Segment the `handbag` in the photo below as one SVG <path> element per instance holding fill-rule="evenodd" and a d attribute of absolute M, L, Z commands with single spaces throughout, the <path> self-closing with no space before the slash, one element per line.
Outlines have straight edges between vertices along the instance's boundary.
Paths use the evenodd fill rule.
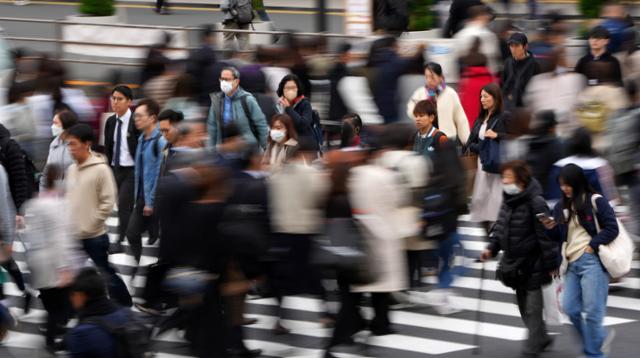
<path fill-rule="evenodd" d="M 501 165 L 500 160 L 500 142 L 493 139 L 486 138 L 479 142 L 479 155 L 482 166 L 483 171 L 496 174 L 500 174 L 500 169 Z M 488 130 L 492 130 L 497 123 L 497 119 L 493 124 Z"/>
<path fill-rule="evenodd" d="M 376 276 L 373 271 L 375 266 L 370 264 L 366 239 L 362 234 L 360 226 L 354 218 L 336 218 L 328 220 L 325 233 L 316 239 L 317 249 L 313 252 L 312 263 L 321 267 L 335 270 L 347 277 L 351 284 L 368 284 L 376 281 Z"/>
<path fill-rule="evenodd" d="M 468 147 L 464 154 L 460 158 L 461 162 L 466 173 L 466 181 L 465 192 L 467 196 L 471 196 L 473 192 L 473 188 L 478 164 L 478 155 L 471 152 Z"/>
<path fill-rule="evenodd" d="M 600 245 L 598 252 L 599 258 L 607 271 L 612 278 L 619 278 L 630 272 L 633 258 L 634 244 L 630 236 L 618 218 L 616 220 L 619 229 L 618 236 L 608 244 L 604 245 Z M 596 199 L 603 196 L 595 194 L 597 195 L 592 195 L 591 201 L 594 213 L 597 213 Z M 596 216 L 595 224 L 598 234 L 601 230 L 601 229 Z"/>
<path fill-rule="evenodd" d="M 525 270 L 527 258 L 507 259 L 504 255 L 498 264 L 496 271 L 496 278 L 506 286 L 515 289 L 522 287 L 526 282 L 530 275 L 528 271 Z"/>
<path fill-rule="evenodd" d="M 562 307 L 562 296 L 564 288 L 564 284 L 561 277 L 554 277 L 550 284 L 542 288 L 543 300 L 544 320 L 547 325 L 562 326 L 564 321 L 566 321 Z"/>

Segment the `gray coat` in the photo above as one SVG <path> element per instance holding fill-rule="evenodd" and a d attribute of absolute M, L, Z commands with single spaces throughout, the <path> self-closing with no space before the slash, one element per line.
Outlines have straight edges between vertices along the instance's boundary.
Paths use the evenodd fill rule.
<path fill-rule="evenodd" d="M 66 145 L 61 139 L 60 136 L 54 138 L 49 147 L 49 151 L 45 167 L 49 165 L 55 165 L 59 166 L 62 171 L 63 179 L 68 167 L 74 162 Z M 46 175 L 46 170 L 43 170 L 43 173 L 40 179 L 40 192 L 44 192 L 47 178 Z"/>

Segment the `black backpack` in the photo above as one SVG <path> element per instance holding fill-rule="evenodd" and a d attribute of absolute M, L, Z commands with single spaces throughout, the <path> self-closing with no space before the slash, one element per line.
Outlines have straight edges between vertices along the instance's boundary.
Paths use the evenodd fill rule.
<path fill-rule="evenodd" d="M 146 325 L 136 318 L 133 312 L 127 308 L 121 308 L 125 310 L 128 318 L 125 324 L 118 325 L 112 324 L 108 322 L 101 317 L 90 317 L 81 322 L 97 325 L 114 337 L 116 344 L 116 354 L 115 358 L 144 358 L 153 356 L 148 350 L 150 346 L 151 338 L 151 330 Z"/>
<path fill-rule="evenodd" d="M 14 140 L 9 137 L 4 137 L 2 141 L 0 141 L 0 162 L 6 169 L 8 164 L 6 161 L 5 150 L 8 146 L 12 145 L 16 146 L 20 150 L 22 158 L 24 161 L 27 184 L 27 199 L 32 198 L 39 190 L 39 182 L 41 174 L 37 169 L 35 165 L 29 156 L 19 144 Z"/>
<path fill-rule="evenodd" d="M 235 3 L 232 9 L 232 13 L 238 25 L 243 25 L 252 23 L 254 16 L 253 9 L 252 0 L 234 0 Z"/>

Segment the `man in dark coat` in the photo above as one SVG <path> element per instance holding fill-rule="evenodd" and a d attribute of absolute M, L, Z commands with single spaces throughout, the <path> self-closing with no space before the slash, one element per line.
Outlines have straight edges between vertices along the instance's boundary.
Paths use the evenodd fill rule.
<path fill-rule="evenodd" d="M 480 0 L 454 0 L 451 5 L 449 12 L 449 18 L 445 24 L 443 31 L 443 35 L 447 38 L 451 38 L 459 31 L 464 27 L 464 23 L 468 18 L 468 10 L 472 7 L 481 5 L 485 4 Z"/>
<path fill-rule="evenodd" d="M 504 99 L 506 109 L 512 109 L 516 107 L 523 107 L 523 97 L 526 87 L 533 76 L 540 73 L 540 66 L 534 57 L 528 50 L 528 39 L 524 33 L 514 33 L 509 38 L 508 43 L 511 55 L 505 62 L 501 80 Z"/>

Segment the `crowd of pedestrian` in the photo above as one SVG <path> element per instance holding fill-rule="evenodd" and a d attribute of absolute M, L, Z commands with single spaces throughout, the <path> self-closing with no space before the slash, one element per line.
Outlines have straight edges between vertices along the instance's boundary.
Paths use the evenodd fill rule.
<path fill-rule="evenodd" d="M 365 55 L 353 44 L 341 44 L 335 57 L 317 55 L 326 44 L 287 36 L 287 47 L 258 48 L 252 57 L 239 51 L 224 59 L 215 50 L 212 28 L 203 28 L 200 46 L 184 61 L 171 61 L 164 53 L 167 44 L 151 47 L 138 90 L 122 83 L 109 88 L 103 110 L 80 90 L 66 88 L 64 70 L 53 60 L 15 55 L 15 70 L 5 105 L 0 110 L 0 264 L 24 294 L 25 313 L 36 294 L 47 311 L 46 349 L 53 354 L 66 350 L 74 357 L 142 357 L 152 335 L 172 329 L 182 330 L 193 354 L 199 357 L 258 357 L 263 352 L 246 347 L 245 326 L 256 323 L 245 315 L 248 295 L 276 298 L 274 335 L 291 334 L 282 314 L 284 296 L 311 295 L 325 303 L 316 319 L 334 331 L 325 348 L 328 358 L 337 346 L 354 344 L 354 335 L 366 329 L 378 337 L 395 333 L 389 312 L 402 304 L 434 306 L 441 315 L 459 312 L 452 300 L 452 283 L 461 268 L 452 259 L 464 246 L 457 229 L 459 215 L 466 214 L 486 230 L 487 246 L 478 259 L 482 262 L 499 256 L 497 279 L 515 290 L 518 308 L 529 334 L 521 350 L 525 357 L 537 357 L 553 345 L 543 317 L 543 289 L 562 276 L 565 282 L 563 308 L 581 339 L 582 351 L 589 358 L 606 357 L 615 331 L 603 329 L 609 281 L 621 277 L 620 270 L 601 257 L 627 235 L 616 215 L 616 205 L 627 204 L 633 211 L 626 224 L 632 234 L 640 233 L 637 149 L 640 145 L 639 76 L 633 26 L 626 26 L 624 6 L 607 4 L 603 21 L 588 33 L 589 50 L 572 69 L 567 66 L 561 26 L 554 22 L 530 43 L 530 34 L 511 30 L 504 39 L 509 52 L 502 56 L 500 37 L 490 30 L 492 11 L 480 3 L 466 9 L 463 21 L 448 24 L 449 35 L 460 42 L 456 52 L 460 83 L 447 83 L 442 65 L 424 59 L 424 45 L 408 55 L 399 51 L 399 38 L 384 35 L 372 41 Z M 11 253 L 16 244 L 24 245 L 31 278 L 26 283 Z M 119 273 L 108 257 L 126 251 L 133 259 L 131 271 Z M 245 29 L 237 9 L 223 1 L 227 28 Z M 135 304 L 128 283 L 143 273 L 147 276 L 142 300 Z M 340 308 L 332 311 L 326 279 L 337 280 Z M 159 247 L 156 263 L 141 266 L 145 244 Z M 0 304 L 0 339 L 13 322 Z M 410 76 L 421 83 L 403 95 L 401 90 Z M 424 275 L 437 276 L 437 287 L 427 292 Z M 119 219 L 114 235 L 109 235 L 107 220 L 114 214 Z M 243 33 L 224 38 L 248 47 Z M 374 317 L 366 321 L 359 308 L 371 305 Z"/>

